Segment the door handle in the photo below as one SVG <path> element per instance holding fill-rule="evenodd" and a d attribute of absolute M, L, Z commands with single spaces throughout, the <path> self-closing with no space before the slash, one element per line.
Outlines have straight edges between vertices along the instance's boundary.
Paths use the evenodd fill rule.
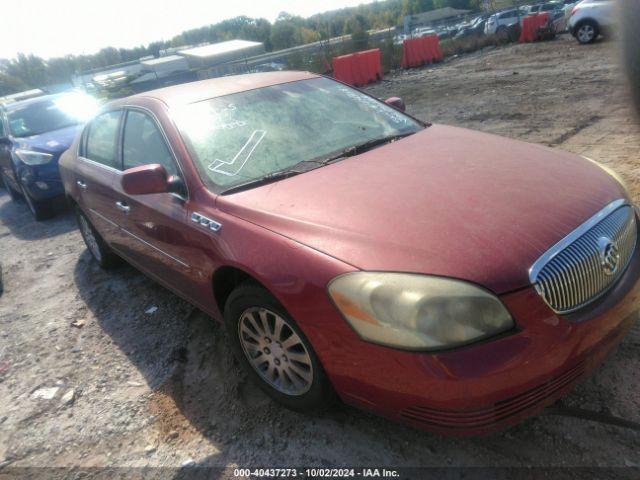
<path fill-rule="evenodd" d="M 81 189 L 86 190 L 87 188 L 87 184 L 84 182 L 80 180 L 77 180 L 77 184 Z"/>
<path fill-rule="evenodd" d="M 131 207 L 127 205 L 127 204 L 120 201 L 117 201 L 116 203 L 116 207 L 123 212 L 128 214 L 131 208 Z"/>

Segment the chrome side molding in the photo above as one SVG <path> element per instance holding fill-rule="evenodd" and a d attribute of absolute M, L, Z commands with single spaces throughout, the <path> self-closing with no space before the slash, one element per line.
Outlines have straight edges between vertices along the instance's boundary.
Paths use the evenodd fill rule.
<path fill-rule="evenodd" d="M 222 224 L 203 215 L 196 212 L 193 212 L 191 216 L 191 221 L 199 224 L 203 227 L 216 232 L 220 230 L 222 226 Z"/>

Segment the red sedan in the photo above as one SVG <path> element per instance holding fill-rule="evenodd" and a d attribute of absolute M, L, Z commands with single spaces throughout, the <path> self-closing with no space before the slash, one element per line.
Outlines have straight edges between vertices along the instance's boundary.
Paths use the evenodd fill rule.
<path fill-rule="evenodd" d="M 80 229 L 91 254 L 104 268 L 124 259 L 226 325 L 237 358 L 266 393 L 292 410 L 321 411 L 338 397 L 345 402 L 423 428 L 454 434 L 481 433 L 512 423 L 549 405 L 589 374 L 617 344 L 636 318 L 640 259 L 636 249 L 637 227 L 635 209 L 619 179 L 596 163 L 568 153 L 454 127 L 425 124 L 405 114 L 399 98 L 384 103 L 344 84 L 308 73 L 281 72 L 214 79 L 145 93 L 110 103 L 87 126 L 59 163 L 66 191 L 77 212 Z"/>

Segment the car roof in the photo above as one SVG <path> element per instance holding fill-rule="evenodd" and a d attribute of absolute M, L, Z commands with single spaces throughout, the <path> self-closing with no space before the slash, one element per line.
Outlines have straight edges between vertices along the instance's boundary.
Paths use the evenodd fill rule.
<path fill-rule="evenodd" d="M 151 98 L 161 101 L 170 107 L 188 104 L 219 97 L 274 85 L 319 77 L 319 75 L 308 72 L 296 71 L 277 71 L 227 76 L 181 84 L 145 92 L 111 102 L 109 106 L 114 107 L 134 103 L 139 99 Z"/>

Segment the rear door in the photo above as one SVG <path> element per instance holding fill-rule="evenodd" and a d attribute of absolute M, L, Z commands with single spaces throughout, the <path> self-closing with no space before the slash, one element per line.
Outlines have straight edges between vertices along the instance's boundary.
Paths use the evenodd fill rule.
<path fill-rule="evenodd" d="M 105 112 L 95 117 L 86 128 L 81 141 L 78 158 L 75 181 L 79 192 L 79 204 L 82 209 L 90 218 L 93 224 L 104 239 L 111 244 L 118 238 L 118 213 L 112 188 L 115 180 L 119 178 L 120 165 L 119 138 L 123 112 L 119 109 Z"/>
<path fill-rule="evenodd" d="M 180 193 L 164 193 L 140 195 L 128 195 L 122 190 L 120 180 L 114 183 L 113 187 L 117 200 L 124 210 L 120 212 L 117 222 L 123 229 L 118 248 L 128 259 L 153 276 L 188 297 L 192 296 L 194 287 L 191 267 L 184 258 L 188 242 L 185 236 L 187 231 L 187 212 L 185 205 L 188 194 L 187 189 Z M 145 110 L 131 107 L 127 109 L 122 130 L 122 154 L 123 170 L 143 165 L 154 164 L 163 165 L 169 176 L 184 179 L 176 158 L 159 124 L 151 113 Z"/>

